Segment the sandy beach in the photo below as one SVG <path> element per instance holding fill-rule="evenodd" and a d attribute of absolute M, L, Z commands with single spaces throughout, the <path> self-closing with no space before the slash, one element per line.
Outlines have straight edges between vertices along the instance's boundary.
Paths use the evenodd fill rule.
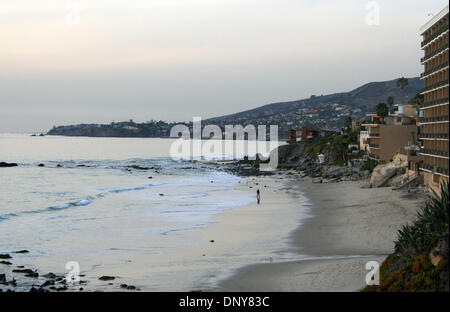
<path fill-rule="evenodd" d="M 299 179 L 299 186 L 311 203 L 311 217 L 294 231 L 289 238 L 291 249 L 299 254 L 305 260 L 289 261 L 266 264 L 256 264 L 239 269 L 234 276 L 221 282 L 222 289 L 228 291 L 357 291 L 365 286 L 366 262 L 372 260 L 381 262 L 393 251 L 397 228 L 414 219 L 418 205 L 424 201 L 423 196 L 412 195 L 404 191 L 395 191 L 390 188 L 364 189 L 360 187 L 361 182 L 346 182 L 323 184 L 312 184 L 309 178 Z"/>
<path fill-rule="evenodd" d="M 106 263 L 96 268 L 95 273 L 87 271 L 82 279 L 89 282 L 83 287 L 85 291 L 101 290 L 106 291 L 121 291 L 120 284 L 124 283 L 133 285 L 141 291 L 213 291 L 223 290 L 218 286 L 220 281 L 231 276 L 239 268 L 256 263 L 267 263 L 285 261 L 291 261 L 297 258 L 298 253 L 290 249 L 289 238 L 293 230 L 297 228 L 299 221 L 308 215 L 309 207 L 298 186 L 291 187 L 286 185 L 287 178 L 284 174 L 265 177 L 249 177 L 234 185 L 233 189 L 254 192 L 255 198 L 254 203 L 233 208 L 215 216 L 216 223 L 209 227 L 198 231 L 197 236 L 198 243 L 187 242 L 184 249 L 165 252 L 158 255 L 144 254 L 137 255 L 127 254 L 129 261 L 119 266 L 111 266 Z M 113 276 L 117 278 L 111 283 L 98 280 L 98 276 Z M 261 204 L 256 203 L 256 189 L 261 191 Z"/>
<path fill-rule="evenodd" d="M 365 285 L 365 263 L 370 260 L 381 262 L 392 252 L 397 229 L 403 224 L 414 219 L 417 205 L 424 200 L 418 195 L 405 196 L 404 192 L 394 191 L 390 188 L 362 189 L 359 182 L 346 182 L 323 184 L 313 184 L 309 178 L 301 178 L 297 172 L 279 172 L 272 176 L 249 177 L 234 185 L 233 190 L 255 193 L 254 203 L 233 208 L 214 216 L 216 223 L 197 232 L 195 241 L 186 241 L 186 247 L 156 255 L 151 253 L 127 254 L 117 254 L 125 260 L 119 265 L 112 265 L 114 258 L 106 259 L 92 270 L 82 270 L 84 291 L 120 291 L 122 284 L 132 285 L 142 291 L 357 291 Z M 99 276 L 113 276 L 116 280 L 107 282 L 99 280 Z M 256 189 L 261 190 L 261 204 L 256 203 Z M 42 261 L 37 261 L 35 268 L 42 268 Z M 156 243 L 143 238 L 143 244 Z M 39 276 L 38 284 L 45 281 Z M 22 263 L 28 268 L 30 263 Z M 39 273 L 49 273 L 45 269 Z"/>
<path fill-rule="evenodd" d="M 149 189 L 122 196 L 105 196 L 88 206 L 75 207 L 60 212 L 76 214 L 76 219 L 89 220 L 96 214 L 103 219 L 98 222 L 100 226 L 111 225 L 91 236 L 89 230 L 71 231 L 71 235 L 80 234 L 79 239 L 72 239 L 72 248 L 79 248 L 77 253 L 70 251 L 67 255 L 63 255 L 67 234 L 53 238 L 58 243 L 51 257 L 38 256 L 41 250 L 24 245 L 16 245 L 4 250 L 5 254 L 11 254 L 10 264 L 0 264 L 1 273 L 6 274 L 7 281 L 17 280 L 17 286 L 4 286 L 3 290 L 27 291 L 34 287 L 39 287 L 54 279 L 45 277 L 50 272 L 62 278 L 66 273 L 64 265 L 67 261 L 78 261 L 83 284 L 67 285 L 67 291 L 127 291 L 126 285 L 141 291 L 221 291 L 220 281 L 230 277 L 240 268 L 257 263 L 273 263 L 297 260 L 299 253 L 291 248 L 290 235 L 309 216 L 311 207 L 299 184 L 292 182 L 292 177 L 281 172 L 271 176 L 261 176 L 238 179 L 230 188 L 215 192 L 217 209 L 229 202 L 239 204 L 244 198 L 248 204 L 225 206 L 221 212 L 213 215 L 207 226 L 185 230 L 190 225 L 188 217 L 181 215 L 175 219 L 186 223 L 179 226 L 180 231 L 173 231 L 168 235 L 152 236 L 149 232 L 158 220 L 156 215 L 150 215 L 152 206 L 145 201 L 150 195 L 160 199 L 151 204 L 156 207 L 169 199 L 171 194 L 182 190 L 165 190 L 166 196 L 158 196 L 158 190 Z M 130 205 L 130 196 L 136 197 L 139 192 L 144 194 L 137 198 L 140 209 L 130 212 L 130 207 L 123 212 L 112 208 Z M 21 273 L 12 272 L 19 267 L 40 274 L 32 279 Z M 224 174 L 218 174 L 215 181 L 206 181 L 211 190 L 220 187 L 219 179 L 224 179 Z M 132 175 L 133 179 L 148 183 L 148 173 L 139 177 Z M 261 195 L 261 204 L 256 203 L 256 193 L 259 188 Z M 28 253 L 16 254 L 13 250 L 28 249 Z M 164 252 L 155 252 L 158 246 L 164 246 Z M 197 201 L 199 205 L 208 200 L 203 197 Z M 90 225 L 85 220 L 76 226 Z M 52 216 L 53 209 L 42 217 Z M 60 285 L 56 285 L 52 290 L 59 290 Z M 106 280 L 99 279 L 104 276 L 111 277 Z M 155 176 L 151 183 L 155 180 L 163 178 Z M 127 217 L 139 216 L 138 220 Z M 176 244 L 181 239 L 184 245 Z M 225 203 L 220 200 L 227 197 Z"/>
<path fill-rule="evenodd" d="M 255 202 L 249 205 L 241 206 L 225 212 L 215 217 L 217 223 L 210 227 L 200 231 L 198 235 L 202 238 L 202 243 L 182 251 L 178 251 L 171 253 L 165 253 L 151 259 L 147 259 L 149 265 L 146 273 L 149 279 L 160 274 L 174 274 L 173 284 L 160 285 L 159 290 L 166 290 L 181 289 L 185 291 L 199 290 L 206 291 L 212 291 L 223 290 L 218 285 L 219 281 L 230 276 L 236 269 L 251 263 L 267 263 L 296 258 L 296 252 L 289 250 L 289 235 L 298 225 L 298 220 L 306 216 L 308 209 L 307 205 L 302 205 L 302 193 L 299 188 L 286 187 L 286 177 L 283 175 L 267 177 L 251 177 L 239 184 L 235 185 L 236 190 L 250 190 L 255 193 Z M 256 189 L 261 190 L 261 204 L 256 203 Z"/>

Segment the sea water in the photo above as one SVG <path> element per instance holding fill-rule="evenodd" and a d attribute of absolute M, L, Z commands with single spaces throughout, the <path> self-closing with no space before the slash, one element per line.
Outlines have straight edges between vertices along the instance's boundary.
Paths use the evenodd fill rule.
<path fill-rule="evenodd" d="M 143 255 L 149 257 L 172 251 L 187 249 L 201 242 L 203 238 L 198 235 L 198 231 L 214 224 L 214 216 L 228 210 L 255 201 L 253 192 L 233 189 L 233 185 L 241 181 L 239 177 L 217 170 L 217 167 L 200 162 L 196 163 L 172 160 L 169 156 L 170 145 L 175 141 L 170 139 L 59 137 L 55 136 L 35 137 L 13 134 L 0 134 L 0 161 L 19 163 L 18 167 L 0 169 L 0 253 L 10 253 L 16 250 L 29 250 L 27 254 L 14 254 L 14 265 L 33 266 L 41 272 L 64 272 L 67 261 L 77 261 L 81 267 L 81 271 L 93 276 L 120 266 L 133 265 L 133 259 Z M 146 290 L 159 290 L 156 285 Z M 7 270 L 2 266 L 0 272 Z"/>

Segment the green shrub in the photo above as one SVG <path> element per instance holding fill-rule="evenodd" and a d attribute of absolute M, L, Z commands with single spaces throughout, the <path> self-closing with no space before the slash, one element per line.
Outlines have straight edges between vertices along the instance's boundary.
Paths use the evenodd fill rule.
<path fill-rule="evenodd" d="M 277 166 L 278 169 L 287 169 L 292 168 L 292 166 L 288 164 L 284 163 L 279 163 Z"/>
<path fill-rule="evenodd" d="M 449 218 L 449 186 L 447 182 L 443 182 L 441 185 L 441 196 L 439 196 L 433 191 L 434 194 L 430 200 L 426 202 L 425 206 L 420 208 L 417 214 L 417 218 L 413 225 L 405 225 L 398 233 L 398 239 L 395 243 L 395 252 L 402 253 L 412 251 L 417 253 L 422 252 L 429 253 L 441 238 L 443 233 L 448 230 Z"/>
<path fill-rule="evenodd" d="M 346 163 L 342 160 L 334 160 L 333 163 L 333 165 L 338 166 L 345 166 Z"/>
<path fill-rule="evenodd" d="M 373 172 L 373 170 L 378 164 L 377 162 L 371 159 L 367 159 L 361 168 L 361 170 L 370 170 L 368 171 Z"/>

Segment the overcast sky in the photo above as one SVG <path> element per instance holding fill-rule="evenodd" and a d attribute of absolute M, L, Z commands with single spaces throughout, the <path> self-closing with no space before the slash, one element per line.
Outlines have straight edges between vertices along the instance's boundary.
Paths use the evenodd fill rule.
<path fill-rule="evenodd" d="M 237 112 L 270 103 L 305 98 L 311 95 L 348 91 L 368 82 L 416 76 L 422 72 L 419 28 L 430 19 L 429 13 L 438 13 L 448 2 L 443 0 L 379 0 L 379 25 L 367 25 L 374 22 L 373 6 L 369 11 L 366 6 L 370 1 L 356 0 L 97 0 L 74 1 L 54 0 L 0 0 L 0 132 L 23 132 L 46 131 L 54 125 L 88 122 L 106 123 L 131 119 L 142 121 L 153 119 L 172 121 L 191 120 L 193 116 L 210 117 Z"/>

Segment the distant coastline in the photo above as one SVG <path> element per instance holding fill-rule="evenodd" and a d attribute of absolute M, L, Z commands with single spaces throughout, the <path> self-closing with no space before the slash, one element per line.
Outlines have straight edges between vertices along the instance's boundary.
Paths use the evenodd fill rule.
<path fill-rule="evenodd" d="M 167 123 L 163 121 L 151 121 L 143 123 L 137 123 L 131 120 L 126 122 L 113 122 L 109 124 L 82 124 L 53 127 L 49 132 L 48 130 L 47 135 L 72 136 L 97 137 L 129 137 L 152 138 L 170 138 L 170 128 L 179 123 Z"/>
<path fill-rule="evenodd" d="M 309 98 L 295 101 L 275 103 L 261 106 L 253 109 L 233 114 L 203 120 L 203 125 L 218 125 L 223 131 L 226 125 L 240 125 L 244 126 L 251 125 L 277 125 L 279 137 L 287 137 L 291 128 L 298 128 L 303 125 L 338 130 L 344 125 L 347 117 L 351 116 L 357 119 L 365 117 L 366 113 L 372 112 L 374 105 L 385 100 L 387 96 L 393 96 L 396 103 L 405 103 L 419 92 L 423 86 L 423 82 L 419 77 L 409 78 L 409 84 L 403 92 L 396 86 L 396 80 L 380 82 L 371 82 L 363 85 L 351 91 L 319 96 L 313 95 Z M 130 119 L 129 121 L 113 122 L 106 124 L 85 124 L 56 126 L 47 132 L 48 135 L 97 137 L 128 137 L 169 138 L 171 128 L 176 125 L 181 124 L 191 128 L 192 122 L 183 121 L 177 122 L 171 122 L 151 120 L 146 122 L 138 123 Z"/>

